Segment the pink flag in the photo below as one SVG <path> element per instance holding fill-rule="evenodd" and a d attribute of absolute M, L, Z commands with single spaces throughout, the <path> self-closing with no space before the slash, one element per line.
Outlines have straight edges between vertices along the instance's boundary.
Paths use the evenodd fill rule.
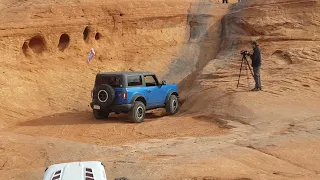
<path fill-rule="evenodd" d="M 94 49 L 92 47 L 91 49 L 88 56 L 87 63 L 88 63 L 92 60 L 95 55 Z"/>

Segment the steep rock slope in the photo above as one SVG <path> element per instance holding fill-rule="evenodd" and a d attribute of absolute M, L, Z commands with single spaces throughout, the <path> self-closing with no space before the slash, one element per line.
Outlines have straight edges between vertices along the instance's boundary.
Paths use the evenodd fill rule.
<path fill-rule="evenodd" d="M 183 106 L 180 112 L 185 116 L 197 118 L 202 121 L 227 124 L 235 127 L 232 134 L 240 133 L 233 139 L 233 143 L 242 147 L 252 149 L 264 155 L 272 156 L 313 172 L 300 179 L 314 179 L 319 171 L 319 166 L 315 165 L 319 156 L 316 152 L 318 148 L 315 142 L 309 140 L 314 139 L 319 142 L 320 116 L 320 38 L 320 1 L 314 0 L 299 1 L 301 0 L 255 1 L 243 0 L 242 2 L 234 5 L 231 10 L 223 19 L 223 41 L 218 55 L 201 70 L 196 71 L 179 84 L 183 91 L 182 98 Z M 248 92 L 248 83 L 245 69 L 243 69 L 239 88 L 237 88 L 241 59 L 240 50 L 245 49 L 252 51 L 250 43 L 251 40 L 258 40 L 262 53 L 262 64 L 261 75 L 263 92 Z M 286 179 L 299 178 L 301 171 L 296 171 L 294 177 L 289 174 L 273 172 L 280 179 Z M 270 164 L 275 161 L 264 161 L 254 160 L 254 167 L 261 168 L 260 164 Z M 249 75 L 250 88 L 254 87 L 253 78 Z M 248 156 L 246 160 L 252 158 Z"/>
<path fill-rule="evenodd" d="M 190 77 L 185 79 L 180 85 L 182 89 L 186 90 L 184 94 L 184 99 L 187 99 L 184 105 L 184 111 L 191 110 L 195 112 L 210 114 L 213 106 L 214 111 L 224 111 L 228 112 L 231 108 L 230 114 L 242 116 L 240 115 L 245 112 L 251 114 L 242 107 L 246 104 L 236 100 L 241 96 L 235 92 L 247 91 L 246 70 L 242 71 L 239 90 L 236 89 L 241 60 L 240 50 L 245 49 L 252 51 L 250 44 L 250 40 L 257 40 L 261 47 L 263 63 L 261 75 L 264 92 L 261 96 L 257 95 L 256 97 L 269 99 L 272 98 L 285 97 L 302 102 L 309 98 L 319 98 L 320 76 L 320 2 L 316 0 L 305 1 L 295 0 L 267 1 L 244 1 L 240 3 L 234 4 L 231 10 L 223 19 L 223 41 L 221 45 L 220 51 L 216 58 L 212 60 L 201 70 L 194 72 Z M 198 103 L 194 103 L 194 99 L 203 104 L 208 103 L 212 105 L 204 107 Z M 252 89 L 254 84 L 251 76 L 250 84 Z M 237 111 L 234 103 L 240 103 Z M 314 104 L 315 107 L 320 104 Z M 247 59 L 251 62 L 250 58 Z"/>

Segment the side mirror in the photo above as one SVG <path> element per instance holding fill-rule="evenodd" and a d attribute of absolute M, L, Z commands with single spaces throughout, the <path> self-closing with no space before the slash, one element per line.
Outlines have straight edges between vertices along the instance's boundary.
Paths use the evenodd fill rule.
<path fill-rule="evenodd" d="M 164 80 L 163 79 L 161 85 L 166 85 L 166 81 Z"/>

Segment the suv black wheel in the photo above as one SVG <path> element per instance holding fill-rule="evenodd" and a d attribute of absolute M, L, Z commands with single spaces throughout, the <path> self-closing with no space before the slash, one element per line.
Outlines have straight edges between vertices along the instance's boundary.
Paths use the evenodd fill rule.
<path fill-rule="evenodd" d="M 94 108 L 93 113 L 94 117 L 97 119 L 103 119 L 108 118 L 109 114 L 110 113 L 105 111 L 99 110 L 95 110 Z"/>
<path fill-rule="evenodd" d="M 178 99 L 176 95 L 172 95 L 168 98 L 170 99 L 166 102 L 166 106 L 165 106 L 167 114 L 172 115 L 176 113 L 177 113 L 179 106 L 179 104 Z"/>
<path fill-rule="evenodd" d="M 129 113 L 129 118 L 130 118 L 132 122 L 139 123 L 143 122 L 144 121 L 146 108 L 143 102 L 139 101 L 135 101 L 137 102 L 134 102 L 134 105 L 132 109 Z"/>

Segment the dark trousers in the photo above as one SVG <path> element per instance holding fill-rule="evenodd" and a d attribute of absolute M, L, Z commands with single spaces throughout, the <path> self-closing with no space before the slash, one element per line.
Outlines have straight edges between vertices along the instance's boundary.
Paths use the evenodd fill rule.
<path fill-rule="evenodd" d="M 224 4 L 225 3 L 228 3 L 228 0 L 222 0 Z"/>
<path fill-rule="evenodd" d="M 261 84 L 260 73 L 260 66 L 256 67 L 253 67 L 254 78 L 255 82 L 255 88 L 261 88 Z"/>

